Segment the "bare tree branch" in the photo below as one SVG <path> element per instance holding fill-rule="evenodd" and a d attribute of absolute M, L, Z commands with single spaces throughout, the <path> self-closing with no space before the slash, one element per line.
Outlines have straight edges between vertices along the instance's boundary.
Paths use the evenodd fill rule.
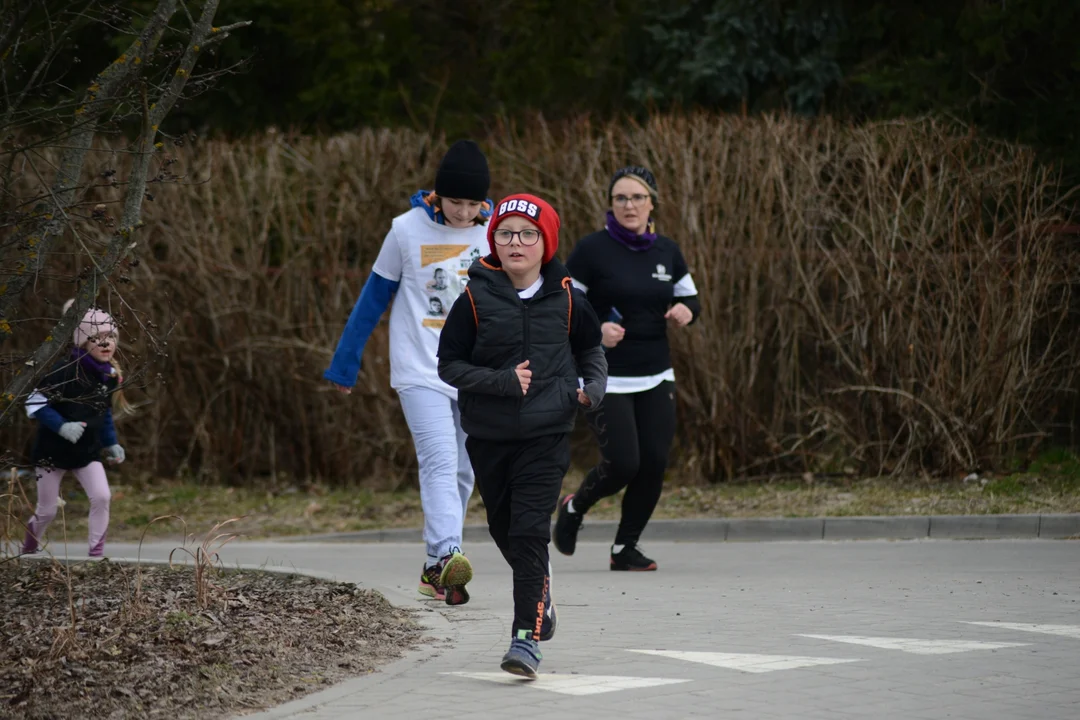
<path fill-rule="evenodd" d="M 251 25 L 252 21 L 242 21 L 218 28 L 213 29 L 214 35 L 208 39 L 203 43 L 203 47 L 207 47 L 220 42 L 228 38 L 231 31 L 237 29 L 243 28 Z"/>
<path fill-rule="evenodd" d="M 52 42 L 50 48 L 44 55 L 31 75 L 29 80 L 15 100 L 9 101 L 7 110 L 2 121 L 0 121 L 0 130 L 8 130 L 18 112 L 29 93 L 38 90 L 38 80 L 46 72 L 53 62 L 61 47 L 63 41 L 77 28 L 74 24 L 66 26 L 58 41 Z"/>
<path fill-rule="evenodd" d="M 10 24 L 5 27 L 0 35 L 0 60 L 6 60 L 8 53 L 15 42 L 26 23 L 35 5 L 33 1 L 27 1 L 22 7 L 19 12 L 12 20 Z"/>
<path fill-rule="evenodd" d="M 212 37 L 221 32 L 212 25 L 220 0 L 208 0 L 193 30 L 187 47 L 169 84 L 154 104 L 145 110 L 144 127 L 140 137 L 121 219 L 119 233 L 131 235 L 141 223 L 141 208 L 145 193 L 149 168 L 160 126 L 182 94 L 202 49 Z M 247 27 L 251 22 L 242 22 L 233 26 Z"/>
<path fill-rule="evenodd" d="M 154 103 L 149 105 L 145 81 L 140 89 L 143 121 L 127 185 L 123 210 L 119 225 L 103 255 L 96 255 L 87 248 L 85 254 L 94 265 L 87 279 L 80 283 L 72 306 L 56 325 L 51 334 L 37 349 L 27 364 L 30 370 L 17 372 L 1 397 L 8 402 L 0 404 L 0 425 L 10 415 L 13 401 L 28 392 L 66 343 L 78 320 L 95 299 L 100 289 L 135 245 L 133 235 L 141 225 L 141 210 L 149 178 L 149 167 L 156 149 L 160 126 L 182 94 L 203 47 L 222 31 L 212 25 L 220 0 L 208 0 L 190 35 L 188 44 L 168 84 Z M 73 187 L 90 146 L 88 141 L 85 147 L 77 145 L 65 153 L 53 192 L 53 205 L 65 212 L 73 205 L 73 192 L 62 186 L 58 190 L 70 193 L 64 197 L 61 208 L 57 185 L 61 177 L 66 177 L 69 185 Z M 146 49 L 152 54 L 169 19 L 175 10 L 177 0 L 161 0 L 152 21 L 157 27 L 151 35 L 146 33 L 131 47 L 135 50 Z M 14 305 L 4 288 L 0 285 L 0 335 L 3 334 L 6 311 Z M 78 171 L 73 175 L 64 176 L 68 155 L 80 152 Z M 132 64 L 138 65 L 146 55 L 133 54 Z M 251 23 L 236 23 L 233 27 L 243 27 Z M 64 222 L 57 222 L 56 227 L 62 230 Z M 87 141 L 92 140 L 92 130 Z"/>
<path fill-rule="evenodd" d="M 59 78 L 47 77 L 57 59 L 68 47 L 66 41 L 84 29 L 88 23 L 101 24 L 104 18 L 92 12 L 101 5 L 102 0 L 31 0 L 23 9 L 41 8 L 44 27 L 21 27 L 10 38 L 10 46 L 0 58 L 0 75 L 4 99 L 4 118 L 0 123 L 0 132 L 10 133 L 19 129 L 19 125 L 52 122 L 70 105 L 73 109 L 78 98 L 72 97 Z M 27 80 L 20 82 L 21 90 L 13 100 L 9 83 L 17 74 L 19 51 L 24 46 L 32 47 L 39 44 L 43 46 L 40 52 L 41 57 Z M 58 88 L 70 96 L 62 103 L 48 108 L 40 107 L 23 111 L 23 105 L 27 98 L 42 93 L 52 87 Z M 56 18 L 50 10 L 50 4 L 58 5 Z"/>
<path fill-rule="evenodd" d="M 62 233 L 68 222 L 67 211 L 75 200 L 76 190 L 83 166 L 101 118 L 112 109 L 122 92 L 139 73 L 144 62 L 154 54 L 169 20 L 175 11 L 177 0 L 159 0 L 157 7 L 141 34 L 121 56 L 100 73 L 87 90 L 81 106 L 75 110 L 76 119 L 87 123 L 71 138 L 71 148 L 64 152 L 48 199 L 36 206 L 29 220 L 16 232 L 14 239 L 21 256 L 14 268 L 0 275 L 0 347 L 12 335 L 10 323 L 16 306 L 35 273 L 40 269 L 55 239 Z M 80 317 L 88 306 L 77 303 L 69 312 Z"/>

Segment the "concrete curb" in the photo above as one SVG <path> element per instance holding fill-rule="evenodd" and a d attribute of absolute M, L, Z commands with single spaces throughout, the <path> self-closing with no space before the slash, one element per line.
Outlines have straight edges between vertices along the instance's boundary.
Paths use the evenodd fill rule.
<path fill-rule="evenodd" d="M 827 540 L 995 539 L 1008 538 L 1049 539 L 1080 538 L 1080 513 L 1066 514 L 968 515 L 798 518 L 732 518 L 669 520 L 653 520 L 646 529 L 642 540 L 696 542 Z M 282 542 L 414 543 L 423 541 L 420 528 L 402 528 L 326 534 L 278 539 Z M 585 521 L 578 536 L 580 541 L 609 542 L 614 536 L 618 523 L 614 521 Z M 464 528 L 463 540 L 470 543 L 491 541 L 485 525 L 469 525 Z"/>

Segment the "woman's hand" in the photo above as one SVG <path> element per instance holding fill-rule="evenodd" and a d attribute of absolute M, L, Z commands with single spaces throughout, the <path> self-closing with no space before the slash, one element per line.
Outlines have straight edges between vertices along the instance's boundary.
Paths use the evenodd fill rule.
<path fill-rule="evenodd" d="M 334 388 L 339 392 L 343 394 L 347 395 L 351 394 L 352 390 L 351 388 L 335 383 L 331 383 Z"/>
<path fill-rule="evenodd" d="M 583 389 L 579 388 L 577 390 L 577 397 L 578 401 L 582 406 L 587 407 L 591 407 L 591 401 Z"/>
<path fill-rule="evenodd" d="M 693 313 L 684 303 L 675 303 L 668 311 L 664 317 L 672 324 L 677 327 L 683 327 L 689 324 L 693 319 Z"/>
<path fill-rule="evenodd" d="M 625 334 L 625 330 L 620 324 L 612 322 L 606 322 L 601 325 L 602 335 L 602 345 L 607 348 L 614 348 L 623 338 Z"/>

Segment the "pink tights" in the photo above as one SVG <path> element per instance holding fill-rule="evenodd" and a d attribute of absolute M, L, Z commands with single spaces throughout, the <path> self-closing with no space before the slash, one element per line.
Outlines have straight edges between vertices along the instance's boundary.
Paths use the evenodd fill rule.
<path fill-rule="evenodd" d="M 102 462 L 93 462 L 88 465 L 71 471 L 86 491 L 90 501 L 89 524 L 89 556 L 94 557 L 102 556 L 109 519 L 111 493 Z M 67 471 L 62 469 L 47 469 L 38 467 L 36 471 L 38 480 L 36 511 L 29 524 L 23 548 L 24 553 L 35 552 L 49 525 L 55 517 L 57 511 L 61 480 Z"/>

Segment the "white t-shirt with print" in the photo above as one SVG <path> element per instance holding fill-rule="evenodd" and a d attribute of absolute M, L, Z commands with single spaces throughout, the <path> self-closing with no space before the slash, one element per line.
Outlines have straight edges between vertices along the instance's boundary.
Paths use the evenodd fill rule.
<path fill-rule="evenodd" d="M 439 378 L 437 372 L 437 351 L 440 333 L 451 307 L 468 282 L 467 270 L 474 261 L 489 252 L 486 224 L 460 229 L 433 222 L 423 208 L 414 208 L 394 219 L 373 268 L 373 272 L 389 280 L 401 282 L 391 309 L 389 326 L 391 373 L 391 385 L 396 391 L 406 387 L 423 387 L 435 390 L 453 399 L 457 399 L 457 391 Z"/>

